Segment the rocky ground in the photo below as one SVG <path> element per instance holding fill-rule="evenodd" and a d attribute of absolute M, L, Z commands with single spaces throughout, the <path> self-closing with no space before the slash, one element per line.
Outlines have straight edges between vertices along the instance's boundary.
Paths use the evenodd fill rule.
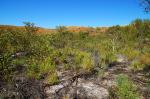
<path fill-rule="evenodd" d="M 115 63 L 110 65 L 107 69 L 104 69 L 102 77 L 98 75 L 98 71 L 102 70 L 100 69 L 102 68 L 96 68 L 91 72 L 84 72 L 82 71 L 78 73 L 74 72 L 70 70 L 66 71 L 60 71 L 57 73 L 59 78 L 59 82 L 53 85 L 50 85 L 43 81 L 29 80 L 22 76 L 15 77 L 14 81 L 15 83 L 10 85 L 6 85 L 1 82 L 1 86 L 0 86 L 2 94 L 6 95 L 6 99 L 112 99 L 114 98 L 109 96 L 112 94 L 112 90 L 109 89 L 113 89 L 116 84 L 116 79 L 117 75 L 121 74 L 125 74 L 134 82 L 138 85 L 139 92 L 141 93 L 141 99 L 149 99 L 150 97 L 147 93 L 146 83 L 148 80 L 148 78 L 144 76 L 143 72 L 134 73 L 129 67 L 127 63 Z"/>
<path fill-rule="evenodd" d="M 104 71 L 103 77 L 99 77 L 95 74 L 97 73 L 88 74 L 80 73 L 75 75 L 71 75 L 71 74 L 75 74 L 68 71 L 69 73 L 66 72 L 67 75 L 63 74 L 60 75 L 65 75 L 66 78 L 62 78 L 64 77 L 60 78 L 63 79 L 60 83 L 53 86 L 47 86 L 45 89 L 45 91 L 47 95 L 47 99 L 60 99 L 60 97 L 66 97 L 69 99 L 107 99 L 111 98 L 110 95 L 110 89 L 117 84 L 116 83 L 116 77 L 120 74 L 124 74 L 128 75 L 130 79 L 134 81 L 138 86 L 139 90 L 141 93 L 141 98 L 144 99 L 149 99 L 150 97 L 145 95 L 147 95 L 146 81 L 148 80 L 148 79 L 144 77 L 145 76 L 141 73 L 133 74 L 131 70 L 128 67 L 126 63 L 120 63 L 110 67 Z M 94 72 L 96 72 L 95 70 Z"/>

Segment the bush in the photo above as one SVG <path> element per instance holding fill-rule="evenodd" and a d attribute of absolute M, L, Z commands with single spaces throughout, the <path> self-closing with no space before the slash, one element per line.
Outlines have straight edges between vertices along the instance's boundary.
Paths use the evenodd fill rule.
<path fill-rule="evenodd" d="M 54 62 L 53 62 L 51 57 L 48 57 L 40 61 L 36 59 L 32 58 L 31 60 L 30 58 L 30 62 L 28 68 L 27 74 L 29 78 L 32 78 L 41 79 L 42 76 L 43 78 L 43 75 L 48 75 L 52 73 L 53 72 L 55 72 L 56 68 Z"/>
<path fill-rule="evenodd" d="M 149 79 L 147 86 L 148 91 L 150 94 L 150 81 Z"/>
<path fill-rule="evenodd" d="M 139 71 L 144 69 L 145 67 L 146 66 L 139 61 L 133 61 L 131 65 L 134 72 L 135 71 Z"/>
<path fill-rule="evenodd" d="M 75 69 L 78 69 L 76 70 L 81 69 L 89 71 L 93 68 L 94 68 L 94 60 L 92 58 L 91 54 L 83 51 L 77 50 L 73 49 L 75 50 L 69 50 L 71 51 L 70 55 L 71 53 L 74 57 L 74 62 L 76 66 Z"/>
<path fill-rule="evenodd" d="M 140 55 L 138 59 L 132 62 L 131 66 L 132 66 L 134 71 L 139 70 L 145 70 L 145 68 L 147 72 L 150 68 L 150 54 L 149 53 L 145 53 L 145 54 Z"/>
<path fill-rule="evenodd" d="M 146 53 L 142 55 L 141 54 L 140 60 L 139 60 L 141 64 L 143 64 L 149 66 L 150 66 L 150 53 Z"/>
<path fill-rule="evenodd" d="M 137 87 L 134 85 L 132 81 L 130 81 L 128 77 L 124 75 L 119 75 L 117 79 L 117 95 L 119 98 L 120 99 L 140 99 L 140 97 L 137 91 Z"/>
<path fill-rule="evenodd" d="M 51 35 L 50 40 L 50 44 L 55 48 L 65 48 L 67 46 L 71 47 L 72 45 L 71 46 L 72 42 L 73 38 L 74 40 L 74 35 L 73 34 L 66 31 L 67 32 L 59 32 L 55 34 Z"/>
<path fill-rule="evenodd" d="M 88 37 L 89 36 L 89 32 L 79 32 L 79 35 L 81 39 L 84 39 Z"/>
<path fill-rule="evenodd" d="M 58 82 L 59 80 L 56 72 L 53 72 L 46 77 L 46 82 L 49 84 L 54 84 Z"/>
<path fill-rule="evenodd" d="M 127 56 L 129 61 L 131 61 L 137 58 L 138 56 L 139 58 L 140 52 L 141 51 L 136 50 L 131 47 L 127 47 L 121 50 L 121 54 L 126 55 Z"/>
<path fill-rule="evenodd" d="M 83 68 L 85 70 L 89 71 L 94 68 L 94 61 L 91 57 L 91 54 L 83 52 L 81 53 L 83 56 L 83 58 L 81 64 L 81 68 Z"/>
<path fill-rule="evenodd" d="M 64 70 L 66 67 L 66 69 L 70 69 L 77 70 L 77 71 L 81 69 L 89 71 L 93 68 L 94 68 L 94 60 L 92 58 L 91 54 L 87 52 L 76 49 L 69 48 L 66 48 L 62 49 L 55 51 L 54 52 L 51 56 L 52 57 L 56 59 L 58 59 L 56 60 L 60 62 L 58 63 L 64 66 Z"/>
<path fill-rule="evenodd" d="M 28 67 L 26 72 L 27 76 L 27 77 L 32 78 L 36 78 L 36 79 L 40 78 L 40 74 L 39 71 L 40 73 L 39 65 L 39 61 L 33 58 L 30 58 L 28 62 Z"/>
<path fill-rule="evenodd" d="M 34 23 L 26 22 L 24 22 L 25 26 L 25 28 L 28 34 L 31 35 L 35 33 L 37 33 L 38 29 L 38 27 L 36 27 Z"/>
<path fill-rule="evenodd" d="M 67 28 L 64 26 L 58 26 L 57 25 L 56 30 L 58 33 L 63 33 L 67 32 Z"/>
<path fill-rule="evenodd" d="M 112 62 L 116 61 L 116 56 L 115 55 L 117 52 L 117 48 L 112 46 L 115 46 L 112 44 L 110 39 L 106 39 L 108 40 L 103 40 L 98 46 L 101 60 L 100 58 L 101 62 L 101 64 L 108 64 Z M 116 43 L 115 47 L 117 45 Z"/>
<path fill-rule="evenodd" d="M 41 74 L 44 73 L 42 74 L 54 72 L 56 69 L 54 62 L 53 62 L 51 57 L 48 57 L 44 59 L 39 66 L 40 72 Z"/>

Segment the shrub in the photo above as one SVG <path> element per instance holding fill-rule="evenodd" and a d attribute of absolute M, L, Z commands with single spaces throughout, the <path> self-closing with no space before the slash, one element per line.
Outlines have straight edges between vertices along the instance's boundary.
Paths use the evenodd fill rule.
<path fill-rule="evenodd" d="M 56 29 L 57 32 L 60 33 L 65 33 L 67 30 L 68 29 L 64 26 L 57 26 Z"/>
<path fill-rule="evenodd" d="M 79 32 L 79 35 L 81 39 L 87 38 L 89 36 L 89 32 Z"/>
<path fill-rule="evenodd" d="M 55 64 L 53 62 L 51 57 L 48 57 L 40 61 L 34 58 L 30 59 L 30 61 L 27 72 L 28 77 L 33 78 L 40 79 L 43 75 L 47 75 L 50 74 L 50 73 L 55 71 L 56 69 Z"/>
<path fill-rule="evenodd" d="M 150 92 L 150 80 L 149 79 L 147 86 L 149 94 Z"/>
<path fill-rule="evenodd" d="M 138 57 L 140 55 L 140 51 L 136 50 L 131 47 L 127 47 L 121 50 L 121 54 L 122 54 L 127 56 L 129 61 L 131 61 Z"/>
<path fill-rule="evenodd" d="M 100 55 L 101 64 L 108 64 L 112 62 L 116 61 L 116 57 L 115 54 L 117 53 L 117 49 L 116 46 L 114 51 L 113 48 L 114 45 L 112 44 L 110 39 L 107 40 L 103 40 L 98 46 Z"/>
<path fill-rule="evenodd" d="M 33 34 L 37 32 L 38 31 L 38 27 L 36 27 L 34 23 L 26 22 L 22 22 L 25 24 L 25 28 L 27 32 L 28 33 L 32 35 Z"/>
<path fill-rule="evenodd" d="M 144 64 L 150 66 L 150 53 L 146 53 L 142 55 L 141 54 L 140 60 L 139 60 L 141 64 Z"/>
<path fill-rule="evenodd" d="M 145 54 L 139 56 L 139 58 L 137 60 L 133 61 L 131 65 L 134 71 L 139 70 L 145 70 L 145 69 L 149 70 L 150 66 L 150 54 L 149 53 L 145 53 Z"/>
<path fill-rule="evenodd" d="M 72 43 L 73 38 L 74 40 L 74 35 L 71 33 L 66 31 L 64 32 L 59 32 L 55 34 L 51 35 L 50 39 L 50 43 L 53 47 L 58 49 L 59 48 L 64 48 L 69 45 L 69 46 L 73 46 L 71 45 Z"/>
<path fill-rule="evenodd" d="M 58 82 L 59 80 L 56 72 L 53 72 L 49 74 L 46 78 L 46 82 L 48 82 L 50 84 L 54 84 Z"/>
<path fill-rule="evenodd" d="M 143 65 L 139 60 L 137 61 L 133 61 L 131 65 L 133 70 L 136 71 L 143 70 L 145 67 L 144 63 Z"/>
<path fill-rule="evenodd" d="M 124 75 L 119 75 L 117 79 L 117 95 L 119 98 L 120 99 L 140 99 L 140 97 L 137 91 L 137 87 L 134 85 L 132 81 L 130 81 L 128 77 Z"/>
<path fill-rule="evenodd" d="M 87 53 L 81 53 L 83 54 L 83 58 L 81 64 L 81 68 L 83 68 L 85 70 L 90 71 L 94 66 L 94 61 L 91 57 L 91 54 Z"/>
<path fill-rule="evenodd" d="M 28 61 L 28 67 L 26 73 L 29 78 L 37 78 L 37 80 L 40 76 L 40 72 L 39 74 L 40 70 L 39 67 L 39 63 L 36 59 L 32 58 L 31 57 Z"/>
<path fill-rule="evenodd" d="M 90 70 L 94 67 L 94 60 L 92 58 L 90 53 L 76 49 L 68 48 L 63 48 L 65 49 L 61 49 L 56 51 L 54 51 L 54 53 L 50 56 L 57 59 L 58 61 L 59 59 L 59 63 L 65 65 L 63 66 L 67 69 L 72 69 L 77 70 L 77 71 L 81 69 L 89 71 Z"/>
<path fill-rule="evenodd" d="M 91 54 L 83 51 L 77 50 L 73 49 L 75 50 L 70 50 L 71 52 L 72 53 L 68 52 L 74 56 L 74 62 L 76 66 L 75 65 L 75 69 L 78 69 L 76 70 L 81 69 L 89 71 L 93 68 L 94 68 L 94 61 L 91 56 Z"/>
<path fill-rule="evenodd" d="M 51 57 L 48 57 L 44 59 L 39 66 L 40 71 L 41 75 L 43 72 L 43 74 L 53 72 L 57 69 L 56 68 L 54 62 L 53 62 Z"/>

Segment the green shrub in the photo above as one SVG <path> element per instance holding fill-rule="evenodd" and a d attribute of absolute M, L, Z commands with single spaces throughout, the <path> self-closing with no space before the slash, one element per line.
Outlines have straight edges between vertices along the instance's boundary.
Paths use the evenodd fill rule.
<path fill-rule="evenodd" d="M 149 79 L 147 86 L 148 91 L 150 94 L 150 81 Z"/>
<path fill-rule="evenodd" d="M 68 31 L 64 32 L 59 32 L 55 34 L 52 34 L 50 37 L 50 43 L 53 47 L 58 49 L 59 48 L 65 48 L 67 46 L 71 47 L 72 45 L 71 46 L 73 39 L 74 41 L 74 37 L 73 33 L 67 32 Z"/>
<path fill-rule="evenodd" d="M 94 62 L 91 56 L 91 54 L 83 51 L 77 50 L 70 50 L 70 52 L 69 53 L 73 55 L 74 55 L 75 59 L 74 57 L 74 61 L 76 66 L 75 68 L 77 69 L 81 69 L 89 71 L 93 68 L 94 68 Z"/>
<path fill-rule="evenodd" d="M 48 74 L 55 71 L 56 69 L 54 62 L 53 62 L 51 57 L 48 57 L 40 61 L 36 59 L 32 58 L 31 60 L 30 58 L 30 62 L 28 67 L 27 74 L 29 78 L 35 78 L 40 79 L 40 77 L 46 74 Z"/>
<path fill-rule="evenodd" d="M 51 57 L 48 57 L 44 59 L 39 66 L 40 72 L 41 73 L 46 74 L 44 73 L 54 72 L 56 69 L 54 62 L 53 62 Z"/>
<path fill-rule="evenodd" d="M 127 47 L 121 50 L 121 52 L 122 54 L 127 56 L 129 61 L 131 61 L 138 57 L 140 55 L 140 51 L 136 50 L 131 47 Z"/>
<path fill-rule="evenodd" d="M 25 28 L 28 34 L 32 34 L 31 35 L 37 32 L 38 31 L 38 27 L 36 27 L 34 23 L 28 22 L 22 22 L 25 24 Z"/>
<path fill-rule="evenodd" d="M 27 71 L 26 72 L 28 77 L 31 78 L 39 78 L 40 77 L 40 73 L 38 72 L 40 72 L 39 65 L 40 62 L 37 60 L 33 58 L 29 58 L 28 63 Z"/>
<path fill-rule="evenodd" d="M 60 33 L 65 33 L 67 30 L 68 29 L 64 26 L 57 26 L 56 29 L 57 32 Z"/>
<path fill-rule="evenodd" d="M 132 62 L 131 66 L 134 71 L 136 71 L 143 70 L 145 67 L 146 66 L 139 61 L 135 61 L 133 62 Z"/>
<path fill-rule="evenodd" d="M 102 42 L 98 45 L 100 56 L 101 65 L 102 64 L 108 64 L 112 62 L 116 61 L 116 55 L 115 55 L 117 52 L 116 46 L 114 50 L 113 51 L 113 46 L 115 45 L 112 44 L 110 39 L 107 40 L 100 41 Z"/>
<path fill-rule="evenodd" d="M 94 62 L 92 58 L 90 53 L 76 49 L 69 48 L 65 48 L 63 49 L 59 49 L 61 50 L 53 51 L 55 52 L 51 54 L 51 57 L 56 58 L 59 63 L 60 64 L 64 66 L 64 69 L 72 69 L 77 70 L 77 71 L 81 69 L 89 71 L 90 70 L 94 67 Z"/>
<path fill-rule="evenodd" d="M 92 58 L 91 59 L 91 54 L 87 53 L 81 53 L 83 54 L 83 58 L 81 63 L 81 67 L 85 70 L 89 71 L 94 68 L 94 62 Z"/>
<path fill-rule="evenodd" d="M 46 82 L 50 84 L 54 84 L 58 82 L 59 80 L 56 72 L 53 72 L 49 74 L 46 78 Z"/>
<path fill-rule="evenodd" d="M 149 66 L 150 66 L 150 53 L 146 53 L 142 55 L 141 54 L 139 61 L 143 64 Z"/>
<path fill-rule="evenodd" d="M 139 56 L 139 58 L 135 61 L 133 61 L 131 65 L 133 70 L 135 71 L 138 70 L 142 70 L 149 69 L 150 67 L 150 54 L 149 53 L 145 53 L 145 54 Z"/>
<path fill-rule="evenodd" d="M 0 75 L 1 73 L 0 78 L 2 81 L 11 82 L 12 81 L 11 78 L 13 77 L 14 71 L 13 69 L 16 67 L 13 67 L 12 61 L 12 57 L 11 59 L 10 54 L 6 54 L 6 53 L 2 55 L 0 55 Z"/>
<path fill-rule="evenodd" d="M 88 37 L 89 36 L 89 32 L 79 32 L 79 35 L 81 39 L 84 39 Z"/>
<path fill-rule="evenodd" d="M 137 91 L 137 87 L 134 85 L 132 81 L 130 81 L 128 77 L 124 75 L 119 75 L 117 79 L 117 87 L 118 91 L 117 89 L 117 95 L 119 98 L 120 99 L 140 99 L 140 97 Z"/>

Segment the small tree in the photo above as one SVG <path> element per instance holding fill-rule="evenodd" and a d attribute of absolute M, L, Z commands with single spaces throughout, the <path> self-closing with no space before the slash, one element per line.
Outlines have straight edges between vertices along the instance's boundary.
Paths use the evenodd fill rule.
<path fill-rule="evenodd" d="M 38 27 L 36 27 L 34 23 L 26 22 L 22 22 L 25 24 L 25 28 L 27 32 L 31 34 L 32 33 L 36 33 L 38 31 Z"/>

